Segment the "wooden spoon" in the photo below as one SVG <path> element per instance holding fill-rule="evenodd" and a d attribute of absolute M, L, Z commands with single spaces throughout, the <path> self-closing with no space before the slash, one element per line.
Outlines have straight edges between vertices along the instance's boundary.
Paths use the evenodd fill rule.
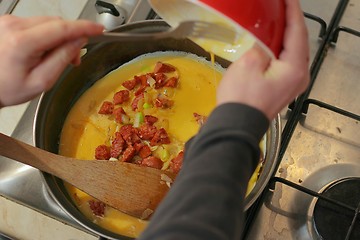
<path fill-rule="evenodd" d="M 4 156 L 36 168 L 40 170 L 56 176 L 69 183 L 99 200 L 121 211 L 138 218 L 145 219 L 154 211 L 169 189 L 169 183 L 175 180 L 175 174 L 169 172 L 119 161 L 95 160 L 81 160 L 62 156 L 54 154 L 32 146 L 0 133 L 0 155 Z"/>

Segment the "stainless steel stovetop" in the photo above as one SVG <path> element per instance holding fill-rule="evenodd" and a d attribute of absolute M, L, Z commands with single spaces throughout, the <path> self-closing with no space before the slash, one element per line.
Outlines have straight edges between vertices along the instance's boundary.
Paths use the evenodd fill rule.
<path fill-rule="evenodd" d="M 311 45 L 311 64 L 312 86 L 304 95 L 299 97 L 297 101 L 292 107 L 290 115 L 287 110 L 282 113 L 283 120 L 286 124 L 283 130 L 281 152 L 279 158 L 279 167 L 262 198 L 264 202 L 259 204 L 257 214 L 250 214 L 256 219 L 251 222 L 251 229 L 246 232 L 248 239 L 281 240 L 296 239 L 300 240 L 317 239 L 360 239 L 360 219 L 359 215 L 360 199 L 360 104 L 360 84 L 359 80 L 360 66 L 360 0 L 333 0 L 329 1 L 313 0 L 302 0 L 302 6 L 306 13 Z M 326 197 L 346 203 L 347 207 L 339 207 L 335 204 L 329 203 L 322 197 Z M 324 192 L 318 201 L 318 192 Z M 338 212 L 348 216 L 344 219 Z M 342 178 L 345 182 L 337 182 Z M 321 23 L 324 27 L 321 31 Z"/>
<path fill-rule="evenodd" d="M 282 140 L 277 170 L 258 202 L 248 211 L 244 239 L 256 240 L 323 239 L 359 239 L 360 229 L 359 205 L 360 201 L 360 86 L 359 80 L 360 70 L 360 0 L 301 0 L 309 32 L 309 38 L 311 49 L 311 70 L 312 83 L 308 90 L 286 109 L 281 114 L 283 123 Z M 85 230 L 65 213 L 48 194 L 38 171 L 32 168 L 1 157 L 0 162 L 0 195 L 34 209 L 77 228 Z M 13 134 L 13 137 L 33 145 L 33 120 L 38 100 L 34 99 L 29 105 Z M 148 18 L 149 8 L 136 6 L 130 16 L 137 20 Z M 340 198 L 336 194 L 347 189 L 350 184 L 350 194 Z M 345 214 L 347 218 L 338 215 L 327 217 L 329 211 Z M 339 233 L 335 231 L 339 225 L 345 225 L 346 230 Z M 86 11 L 79 17 L 91 19 L 93 16 Z M 327 186 L 337 185 L 335 197 L 329 194 L 334 192 Z M 91 0 L 85 8 L 93 9 L 95 0 Z M 329 207 L 327 198 L 335 199 L 336 203 Z M 339 207 L 337 202 L 344 199 L 346 206 Z M 146 1 L 133 1 L 140 4 Z M 336 205 L 336 210 L 330 210 Z M 115 1 L 119 4 L 123 1 Z M 334 220 L 340 219 L 339 223 Z"/>
<path fill-rule="evenodd" d="M 11 13 L 14 8 L 16 5 L 18 1 L 19 0 L 0 0 L 0 16 L 2 15 Z"/>
<path fill-rule="evenodd" d="M 94 234 L 83 227 L 73 219 L 65 212 L 61 208 L 49 194 L 43 182 L 42 175 L 38 170 L 31 167 L 11 160 L 4 157 L 0 156 L 0 196 L 4 197 L 28 207 L 69 225 L 94 235 Z M 156 17 L 147 1 L 141 0 L 88 0 L 79 18 L 95 21 L 105 25 L 105 29 L 109 30 L 115 27 L 116 23 L 120 25 L 132 22 L 145 20 Z M 33 140 L 33 124 L 36 110 L 39 99 L 34 99 L 29 105 L 12 134 L 13 137 L 29 144 L 34 145 Z M 10 7 L 10 0 L 5 0 L 0 0 L 0 4 L 7 1 L 6 7 Z M 118 15 L 112 11 L 114 9 L 122 14 Z M 7 9 L 8 14 L 11 8 Z M 0 232 L 0 240 L 2 237 Z M 14 3 L 18 2 L 15 0 Z"/>

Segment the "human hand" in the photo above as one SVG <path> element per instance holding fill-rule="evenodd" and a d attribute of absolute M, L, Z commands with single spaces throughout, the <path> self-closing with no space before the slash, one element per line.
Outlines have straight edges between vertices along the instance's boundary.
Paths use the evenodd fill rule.
<path fill-rule="evenodd" d="M 308 35 L 300 5 L 298 0 L 286 0 L 286 27 L 285 31 L 283 49 L 278 59 L 272 59 L 258 46 L 254 47 L 246 53 L 238 60 L 232 64 L 225 73 L 217 91 L 217 105 L 232 102 L 236 102 L 246 104 L 259 110 L 265 114 L 269 120 L 275 118 L 278 113 L 298 95 L 302 93 L 308 85 L 310 77 L 308 69 L 309 59 Z"/>
<path fill-rule="evenodd" d="M 103 26 L 87 21 L 82 20 L 76 21 L 67 21 L 63 20 L 58 17 L 43 17 L 21 18 L 9 15 L 0 16 L 0 54 L 1 58 L 0 63 L 0 107 L 18 104 L 29 100 L 42 92 L 47 90 L 53 85 L 67 65 L 71 63 L 75 65 L 80 64 L 80 50 L 86 43 L 87 37 L 99 34 L 103 32 Z"/>

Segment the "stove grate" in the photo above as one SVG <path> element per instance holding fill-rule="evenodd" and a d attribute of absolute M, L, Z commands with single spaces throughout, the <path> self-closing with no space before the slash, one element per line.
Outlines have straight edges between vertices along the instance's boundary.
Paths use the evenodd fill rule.
<path fill-rule="evenodd" d="M 269 190 L 274 192 L 276 183 L 280 183 L 317 198 L 317 201 L 313 213 L 314 226 L 317 231 L 317 233 L 323 240 L 351 240 L 360 239 L 360 220 L 359 216 L 360 212 L 360 178 L 347 178 L 338 180 L 331 184 L 320 193 L 310 190 L 310 189 L 294 183 L 285 179 L 278 177 L 273 177 L 269 183 Z"/>
<path fill-rule="evenodd" d="M 316 16 L 306 13 L 303 15 L 309 19 L 318 22 L 321 26 L 319 35 L 320 45 L 310 68 L 311 80 L 309 88 L 293 102 L 289 106 L 289 113 L 288 120 L 285 125 L 282 134 L 282 140 L 278 159 L 276 169 L 278 169 L 297 124 L 303 116 L 308 113 L 309 104 L 313 104 L 350 118 L 360 121 L 360 116 L 356 114 L 315 99 L 310 99 L 309 96 L 316 78 L 319 72 L 327 53 L 328 48 L 332 45 L 336 44 L 340 32 L 351 34 L 360 38 L 360 32 L 344 26 L 339 26 L 340 21 L 350 0 L 340 0 L 330 22 L 329 27 L 324 20 Z M 315 210 L 317 217 L 320 208 L 326 207 L 327 211 L 336 212 L 340 210 L 341 214 L 345 212 L 351 213 L 350 222 L 345 231 L 345 235 L 341 238 L 329 238 L 321 228 L 330 228 L 326 221 L 325 227 L 318 227 L 322 224 L 317 223 L 319 232 L 324 235 L 321 239 L 327 240 L 338 239 L 345 240 L 360 239 L 360 232 L 359 225 L 360 219 L 359 215 L 360 205 L 360 196 L 357 200 L 357 205 L 350 205 L 330 196 L 326 193 L 322 194 L 305 187 L 299 185 L 280 177 L 275 177 L 275 171 L 267 186 L 255 204 L 248 211 L 243 235 L 242 239 L 246 239 L 250 232 L 252 224 L 255 220 L 265 200 L 268 191 L 274 191 L 276 183 L 281 183 L 302 192 L 317 198 L 317 202 Z M 360 185 L 360 178 L 356 180 Z M 339 180 L 337 183 L 342 182 L 348 182 Z M 360 187 L 357 184 L 357 192 Z M 318 216 L 316 222 L 320 222 Z M 331 237 L 336 235 L 330 233 Z M 327 190 L 330 193 L 334 190 Z"/>

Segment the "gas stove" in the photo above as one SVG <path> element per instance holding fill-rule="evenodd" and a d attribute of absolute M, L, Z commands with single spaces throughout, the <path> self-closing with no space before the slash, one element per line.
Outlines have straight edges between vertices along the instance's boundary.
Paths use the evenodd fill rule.
<path fill-rule="evenodd" d="M 331 240 L 351 240 L 360 239 L 360 119 L 360 84 L 357 78 L 360 74 L 360 0 L 301 0 L 308 29 L 311 52 L 310 66 L 311 84 L 307 90 L 285 109 L 280 113 L 283 125 L 280 151 L 275 172 L 258 201 L 247 212 L 246 224 L 243 239 L 256 240 L 322 239 Z M 0 195 L 34 209 L 76 228 L 86 231 L 60 208 L 47 192 L 40 173 L 35 169 L 1 157 L 0 164 Z M 101 13 L 114 14 L 119 13 L 118 17 L 124 16 L 123 23 L 156 17 L 145 1 L 139 0 L 131 7 L 121 4 L 129 1 L 99 1 L 105 3 L 95 6 L 98 1 L 90 0 L 79 17 L 104 22 L 104 18 L 97 16 Z M 38 99 L 34 99 L 29 105 L 12 136 L 33 145 L 33 122 Z M 112 7 L 106 4 L 116 4 Z"/>
<path fill-rule="evenodd" d="M 281 115 L 285 123 L 282 134 L 282 140 L 277 171 L 256 205 L 249 214 L 245 235 L 245 239 L 283 240 L 294 239 L 303 240 L 312 239 L 341 240 L 360 239 L 360 219 L 359 215 L 360 203 L 360 103 L 358 74 L 360 74 L 360 4 L 360 0 L 307 1 L 303 0 L 302 3 L 310 36 L 311 50 L 311 85 L 308 90 L 286 109 Z"/>

